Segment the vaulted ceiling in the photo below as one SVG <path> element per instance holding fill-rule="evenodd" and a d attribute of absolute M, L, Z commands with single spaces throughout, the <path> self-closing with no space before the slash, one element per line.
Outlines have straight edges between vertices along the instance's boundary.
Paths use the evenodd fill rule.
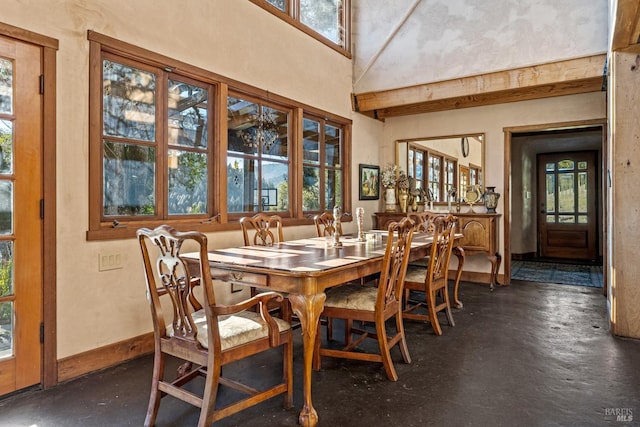
<path fill-rule="evenodd" d="M 353 110 L 381 119 L 395 116 L 603 90 L 608 39 L 609 0 L 528 0 L 395 0 L 353 0 L 354 74 Z"/>

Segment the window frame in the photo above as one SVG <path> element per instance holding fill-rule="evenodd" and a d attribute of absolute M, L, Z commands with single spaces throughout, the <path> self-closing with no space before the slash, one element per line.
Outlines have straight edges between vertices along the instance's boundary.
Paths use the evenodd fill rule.
<path fill-rule="evenodd" d="M 321 118 L 342 130 L 342 193 L 343 213 L 351 212 L 351 120 L 252 86 L 107 36 L 90 30 L 88 34 L 90 63 L 89 84 L 89 148 L 88 179 L 89 221 L 86 240 L 107 240 L 133 237 L 139 227 L 154 227 L 167 222 L 177 228 L 184 228 L 206 232 L 239 229 L 238 216 L 226 213 L 227 203 L 227 97 L 229 93 L 257 100 L 261 103 L 272 104 L 291 111 L 289 131 L 290 139 L 289 177 L 290 181 L 289 211 L 284 220 L 284 225 L 309 225 L 313 223 L 312 217 L 302 210 L 302 122 L 304 114 Z M 182 80 L 191 80 L 212 85 L 208 108 L 212 113 L 208 120 L 209 132 L 208 146 L 209 186 L 210 196 L 207 201 L 210 210 L 207 215 L 174 215 L 168 219 L 166 202 L 162 207 L 156 200 L 157 207 L 165 210 L 163 216 L 151 218 L 121 218 L 116 221 L 103 219 L 102 144 L 102 66 L 103 52 L 127 60 L 129 64 L 146 64 L 151 67 L 162 68 L 170 76 Z M 167 117 L 163 116 L 155 121 L 157 129 L 166 132 Z M 156 163 L 157 175 L 166 174 L 165 165 Z M 166 102 L 166 94 L 155 102 Z M 350 221 L 351 217 L 346 216 L 344 221 Z"/>
<path fill-rule="evenodd" d="M 434 201 L 434 204 L 443 204 L 447 203 L 448 192 L 450 188 L 456 188 L 459 180 L 459 159 L 447 154 L 422 146 L 409 143 L 407 151 L 408 176 L 414 178 L 417 187 L 419 185 L 426 191 L 432 188 L 432 183 L 438 182 L 439 196 L 440 200 Z M 440 163 L 440 170 L 436 181 L 431 180 L 431 158 L 436 158 Z M 423 178 L 419 179 L 415 177 L 418 163 L 417 152 L 422 156 L 422 164 Z M 453 183 L 448 181 L 447 167 L 448 163 L 453 165 Z M 408 160 L 413 158 L 413 162 Z"/>
<path fill-rule="evenodd" d="M 283 20 L 303 32 L 350 59 L 352 58 L 351 49 L 351 0 L 343 0 L 343 6 L 341 10 L 342 36 L 342 43 L 336 43 L 316 31 L 312 28 L 304 24 L 300 20 L 300 0 L 285 0 L 285 12 L 279 9 L 266 0 L 249 0 L 249 1 L 273 15 Z"/>
<path fill-rule="evenodd" d="M 287 137 L 288 135 L 288 152 L 287 161 L 274 161 L 277 163 L 286 163 L 289 177 L 292 177 L 295 170 L 294 155 L 295 151 L 293 145 L 295 140 L 292 133 L 292 125 L 295 108 L 259 98 L 245 92 L 236 91 L 230 88 L 224 101 L 230 97 L 252 102 L 258 105 L 262 108 L 267 107 L 286 112 L 288 116 Z M 225 208 L 227 219 L 239 221 L 241 217 L 255 214 L 261 212 L 272 214 L 276 214 L 283 218 L 292 218 L 292 212 L 291 208 L 294 204 L 291 187 L 289 185 L 288 192 L 288 200 L 289 202 L 287 210 L 281 211 L 267 211 L 260 209 L 254 212 L 244 211 L 246 212 L 230 212 Z M 258 148 L 256 155 L 252 155 L 248 154 L 239 156 L 239 157 L 256 159 L 259 162 L 263 161 L 263 155 Z M 226 160 L 228 156 L 228 145 L 227 128 L 225 131 L 225 137 L 227 137 L 227 147 L 225 154 L 224 170 L 226 171 L 227 167 Z M 227 109 L 224 110 L 225 119 L 227 119 Z M 262 179 L 262 173 L 258 178 Z M 260 182 L 257 188 L 261 188 Z"/>

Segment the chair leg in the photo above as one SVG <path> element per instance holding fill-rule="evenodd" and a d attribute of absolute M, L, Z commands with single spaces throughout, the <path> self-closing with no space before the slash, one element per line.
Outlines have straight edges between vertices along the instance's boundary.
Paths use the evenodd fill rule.
<path fill-rule="evenodd" d="M 384 321 L 376 321 L 376 330 L 380 349 L 380 353 L 385 371 L 389 380 L 393 381 L 397 381 L 398 377 L 390 354 L 390 350 Z"/>
<path fill-rule="evenodd" d="M 159 390 L 159 382 L 164 377 L 165 358 L 161 351 L 156 351 L 154 358 L 154 363 L 152 381 L 151 390 L 147 412 L 144 423 L 144 427 L 154 426 L 159 407 L 162 394 Z"/>
<path fill-rule="evenodd" d="M 333 318 L 328 317 L 327 319 L 326 317 L 326 337 L 327 341 L 329 341 L 333 339 Z"/>
<path fill-rule="evenodd" d="M 202 400 L 202 405 L 198 422 L 198 427 L 210 427 L 214 421 L 215 405 L 219 382 L 221 375 L 221 367 L 219 363 L 213 362 L 207 368 L 205 379 L 205 385 Z"/>
<path fill-rule="evenodd" d="M 445 311 L 449 326 L 455 326 L 455 323 L 453 319 L 449 297 L 448 286 L 446 286 L 442 291 L 444 301 L 446 305 Z"/>
<path fill-rule="evenodd" d="M 442 335 L 442 330 L 438 320 L 436 309 L 436 295 L 434 291 L 424 292 L 426 296 L 430 322 L 436 335 Z"/>
<path fill-rule="evenodd" d="M 349 346 L 351 343 L 353 323 L 353 320 L 349 319 L 345 319 L 344 322 L 344 338 L 345 346 Z"/>
<path fill-rule="evenodd" d="M 283 366 L 283 370 L 284 380 L 287 385 L 287 392 L 284 398 L 284 409 L 290 409 L 293 405 L 293 343 L 290 338 L 283 348 L 283 359 L 284 357 Z"/>
<path fill-rule="evenodd" d="M 399 343 L 400 350 L 404 361 L 407 365 L 411 363 L 411 359 L 408 348 L 406 340 L 403 322 L 401 307 L 395 317 L 396 321 L 396 328 L 401 337 Z"/>
<path fill-rule="evenodd" d="M 320 336 L 320 332 L 316 333 L 316 339 L 314 344 L 313 355 L 313 369 L 317 371 L 321 370 L 321 362 L 320 347 L 321 343 Z"/>

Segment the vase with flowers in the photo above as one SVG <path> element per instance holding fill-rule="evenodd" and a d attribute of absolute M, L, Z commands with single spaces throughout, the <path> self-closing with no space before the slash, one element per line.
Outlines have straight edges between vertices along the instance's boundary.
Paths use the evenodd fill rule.
<path fill-rule="evenodd" d="M 381 182 L 385 189 L 385 193 L 384 197 L 385 201 L 385 210 L 391 212 L 395 211 L 396 207 L 396 201 L 395 188 L 400 170 L 396 164 L 388 163 L 383 169 L 381 173 Z"/>

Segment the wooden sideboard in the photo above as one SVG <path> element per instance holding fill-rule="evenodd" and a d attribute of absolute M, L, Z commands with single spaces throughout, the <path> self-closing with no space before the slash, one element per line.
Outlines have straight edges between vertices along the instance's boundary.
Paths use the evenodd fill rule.
<path fill-rule="evenodd" d="M 498 223 L 501 214 L 489 213 L 451 213 L 458 218 L 458 232 L 462 233 L 464 237 L 460 241 L 457 250 L 462 252 L 462 254 L 456 254 L 460 263 L 464 261 L 464 256 L 470 256 L 480 254 L 486 255 L 491 264 L 490 286 L 492 290 L 498 282 L 497 279 L 498 272 L 501 262 L 501 256 L 498 250 L 499 246 Z M 380 229 L 386 229 L 390 221 L 397 221 L 408 214 L 399 212 L 374 212 L 376 220 L 375 228 Z M 462 270 L 459 265 L 458 273 L 456 279 L 457 282 Z"/>

